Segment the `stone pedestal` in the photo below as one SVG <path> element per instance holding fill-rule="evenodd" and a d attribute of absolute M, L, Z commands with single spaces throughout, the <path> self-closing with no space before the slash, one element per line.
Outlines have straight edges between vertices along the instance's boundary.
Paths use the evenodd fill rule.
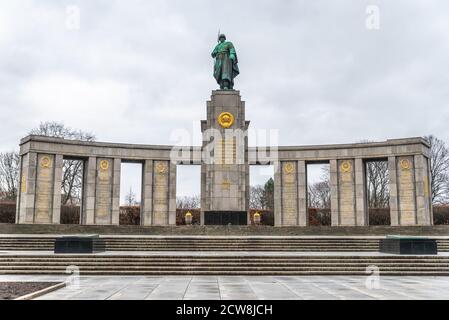
<path fill-rule="evenodd" d="M 203 159 L 201 171 L 201 225 L 207 220 L 222 224 L 248 224 L 248 214 L 245 219 L 239 218 L 233 219 L 232 213 L 241 216 L 242 212 L 248 212 L 249 196 L 249 181 L 248 144 L 247 131 L 249 124 L 245 119 L 245 105 L 240 96 L 239 91 L 231 90 L 218 90 L 212 92 L 211 101 L 207 101 L 207 120 L 201 121 L 203 140 Z M 221 215 L 219 217 L 212 215 Z"/>
<path fill-rule="evenodd" d="M 379 245 L 379 252 L 385 253 L 400 254 L 410 254 L 414 255 L 421 254 L 430 255 L 430 254 L 434 255 L 438 254 L 437 243 L 435 239 L 431 239 L 422 237 L 393 236 L 392 236 L 387 236 L 387 239 L 381 239 Z"/>

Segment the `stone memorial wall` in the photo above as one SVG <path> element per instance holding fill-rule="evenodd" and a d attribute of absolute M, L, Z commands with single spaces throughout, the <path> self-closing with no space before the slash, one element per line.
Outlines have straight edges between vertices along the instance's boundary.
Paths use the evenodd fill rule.
<path fill-rule="evenodd" d="M 205 222 L 205 213 L 218 214 L 208 221 L 233 221 L 245 223 L 249 206 L 249 165 L 274 165 L 274 210 L 276 226 L 308 226 L 307 164 L 328 163 L 330 171 L 331 221 L 332 226 L 362 226 L 369 225 L 366 189 L 366 163 L 370 161 L 388 161 L 391 226 L 414 225 L 432 225 L 433 218 L 431 205 L 429 145 L 421 138 L 394 139 L 381 142 L 311 146 L 281 146 L 274 149 L 263 147 L 248 147 L 247 130 L 250 122 L 245 119 L 245 104 L 238 91 L 219 91 L 213 91 L 211 100 L 207 102 L 207 120 L 202 120 L 203 146 L 161 146 L 78 141 L 30 135 L 20 141 L 20 173 L 16 223 L 60 223 L 61 183 L 63 159 L 80 159 L 84 165 L 81 224 L 119 224 L 120 186 L 121 163 L 132 162 L 142 164 L 142 182 L 141 225 L 174 225 L 176 221 L 176 179 L 177 165 L 201 164 L 201 223 Z M 234 212 L 238 219 L 231 217 Z M 211 141 L 216 147 L 211 149 Z M 211 162 L 209 156 L 216 160 Z"/>

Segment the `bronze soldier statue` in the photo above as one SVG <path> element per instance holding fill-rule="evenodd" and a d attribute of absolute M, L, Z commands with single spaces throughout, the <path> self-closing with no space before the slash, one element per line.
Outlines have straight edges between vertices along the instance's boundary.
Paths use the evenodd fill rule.
<path fill-rule="evenodd" d="M 233 90 L 234 82 L 234 78 L 239 74 L 238 63 L 237 55 L 234 47 L 232 43 L 226 40 L 226 36 L 224 34 L 220 34 L 218 38 L 219 43 L 217 44 L 212 53 L 212 57 L 215 58 L 214 71 L 214 76 L 217 82 L 222 90 Z"/>

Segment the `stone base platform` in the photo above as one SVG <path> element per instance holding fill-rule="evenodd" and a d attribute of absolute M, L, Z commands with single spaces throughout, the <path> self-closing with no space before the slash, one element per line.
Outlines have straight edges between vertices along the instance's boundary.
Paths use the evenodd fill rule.
<path fill-rule="evenodd" d="M 358 226 L 354 227 L 330 226 L 284 227 L 262 226 L 149 226 L 102 225 L 68 225 L 46 224 L 4 224 L 0 223 L 0 234 L 89 234 L 112 235 L 116 234 L 131 235 L 208 235 L 213 236 L 217 235 L 254 236 L 260 235 L 267 236 L 300 236 L 304 235 L 317 236 L 349 236 L 353 235 L 366 236 L 384 236 L 393 234 L 397 235 L 438 236 L 449 236 L 449 225 L 427 226 Z"/>
<path fill-rule="evenodd" d="M 366 271 L 374 265 L 379 269 L 381 275 L 416 275 L 449 276 L 449 254 L 445 253 L 434 256 L 414 255 L 395 255 L 372 252 L 366 253 L 355 252 L 339 253 L 306 253 L 288 252 L 284 253 L 260 252 L 150 252 L 108 252 L 92 254 L 55 254 L 50 251 L 26 252 L 17 252 L 0 253 L 0 275 L 13 274 L 57 275 L 66 274 L 67 268 L 77 266 L 81 275 L 208 275 L 362 275 L 366 276 Z"/>
<path fill-rule="evenodd" d="M 380 246 L 379 251 L 384 253 L 403 254 L 432 254 L 436 255 L 438 251 L 437 240 L 423 237 L 408 237 L 394 236 L 393 237 L 389 237 L 380 240 Z"/>
<path fill-rule="evenodd" d="M 54 253 L 93 253 L 105 251 L 105 244 L 104 240 L 97 235 L 73 235 L 69 236 L 61 236 L 56 238 L 54 244 Z"/>

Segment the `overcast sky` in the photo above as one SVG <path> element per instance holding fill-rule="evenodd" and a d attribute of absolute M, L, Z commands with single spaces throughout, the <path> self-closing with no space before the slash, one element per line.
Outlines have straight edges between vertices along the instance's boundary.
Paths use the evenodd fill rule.
<path fill-rule="evenodd" d="M 237 77 L 235 86 L 246 102 L 246 115 L 253 129 L 279 129 L 279 145 L 296 145 L 353 142 L 364 139 L 375 140 L 432 134 L 449 142 L 449 1 L 363 1 L 359 0 L 231 1 L 153 1 L 42 1 L 1 0 L 0 5 L 0 152 L 17 148 L 18 140 L 41 121 L 51 120 L 60 121 L 71 127 L 93 132 L 100 141 L 158 144 L 172 144 L 170 136 L 174 129 L 184 128 L 190 131 L 200 132 L 199 120 L 205 118 L 206 101 L 217 86 L 212 76 L 212 60 L 210 56 L 219 28 L 236 47 L 241 74 Z M 369 4 L 379 7 L 379 29 L 372 28 L 371 14 L 366 11 Z M 76 23 L 76 9 L 80 12 L 79 29 Z M 201 144 L 198 139 L 191 144 Z"/>

